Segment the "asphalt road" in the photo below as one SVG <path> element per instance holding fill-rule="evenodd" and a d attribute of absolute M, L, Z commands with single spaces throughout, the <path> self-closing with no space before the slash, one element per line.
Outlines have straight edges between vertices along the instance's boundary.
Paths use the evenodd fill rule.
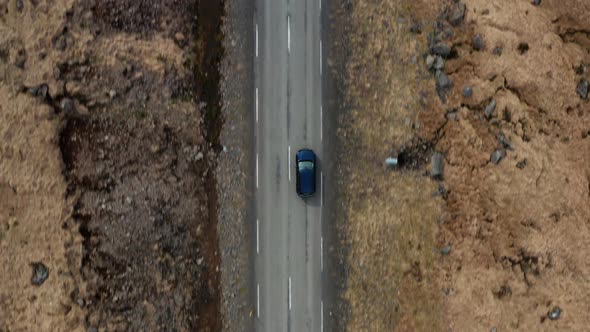
<path fill-rule="evenodd" d="M 256 307 L 255 331 L 324 331 L 322 285 L 323 263 L 322 216 L 323 179 L 321 166 L 323 153 L 322 136 L 322 73 L 320 21 L 321 0 L 256 0 L 256 10 L 254 19 L 255 39 L 256 184 L 256 254 L 255 259 Z M 302 148 L 312 148 L 319 159 L 317 191 L 315 196 L 306 200 L 299 198 L 295 189 L 295 152 Z"/>

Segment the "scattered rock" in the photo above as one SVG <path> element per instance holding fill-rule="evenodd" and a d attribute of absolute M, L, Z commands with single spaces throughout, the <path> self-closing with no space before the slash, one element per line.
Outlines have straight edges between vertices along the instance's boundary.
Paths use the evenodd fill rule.
<path fill-rule="evenodd" d="M 19 49 L 17 52 L 14 63 L 15 66 L 21 69 L 24 69 L 26 61 L 26 51 L 23 49 Z"/>
<path fill-rule="evenodd" d="M 500 149 L 496 149 L 492 154 L 490 160 L 490 162 L 494 164 L 498 164 L 505 155 L 505 151 Z"/>
<path fill-rule="evenodd" d="M 428 70 L 432 70 L 435 59 L 436 58 L 432 55 L 427 55 L 425 62 L 426 62 L 426 66 Z"/>
<path fill-rule="evenodd" d="M 556 306 L 555 306 L 548 312 L 547 317 L 551 320 L 556 320 L 560 318 L 561 314 L 562 311 L 560 307 Z"/>
<path fill-rule="evenodd" d="M 481 15 L 486 16 L 484 15 L 489 15 L 490 11 L 489 9 L 484 9 L 481 13 Z"/>
<path fill-rule="evenodd" d="M 24 1 L 22 0 L 17 0 L 16 3 L 16 8 L 19 13 L 23 11 L 24 7 Z"/>
<path fill-rule="evenodd" d="M 463 22 L 464 17 L 466 9 L 466 7 L 464 3 L 459 2 L 455 2 L 451 7 L 449 13 L 448 20 L 451 25 L 456 26 L 457 26 Z"/>
<path fill-rule="evenodd" d="M 42 99 L 46 99 L 48 95 L 48 85 L 44 83 L 36 87 L 32 87 L 28 89 L 29 94 L 36 97 L 41 97 Z"/>
<path fill-rule="evenodd" d="M 203 159 L 204 155 L 203 156 L 203 152 L 200 151 L 196 154 L 195 159 L 197 161 L 198 161 L 202 159 Z"/>
<path fill-rule="evenodd" d="M 451 47 L 445 43 L 441 42 L 435 44 L 430 47 L 430 53 L 432 54 L 439 55 L 445 58 L 447 58 L 451 53 Z"/>
<path fill-rule="evenodd" d="M 526 166 L 528 162 L 527 158 L 522 159 L 524 160 L 519 161 L 516 165 L 516 167 L 520 169 L 524 169 Z"/>
<path fill-rule="evenodd" d="M 467 86 L 463 88 L 462 93 L 463 97 L 468 98 L 472 96 L 473 94 L 473 90 L 471 86 Z"/>
<path fill-rule="evenodd" d="M 441 153 L 440 152 L 436 152 L 432 155 L 431 160 L 431 177 L 436 180 L 442 180 L 443 178 L 443 167 L 444 169 L 443 161 L 443 157 Z"/>
<path fill-rule="evenodd" d="M 502 55 L 503 49 L 502 47 L 498 46 L 497 46 L 492 50 L 492 54 L 495 55 L 499 56 Z"/>
<path fill-rule="evenodd" d="M 175 33 L 174 37 L 175 41 L 179 43 L 180 44 L 182 44 L 184 42 L 185 38 L 184 34 L 180 33 L 182 32 L 179 32 Z"/>
<path fill-rule="evenodd" d="M 474 50 L 478 51 L 482 51 L 483 50 L 485 46 L 483 38 L 481 35 L 482 34 L 476 34 L 473 38 L 472 42 L 472 46 Z"/>
<path fill-rule="evenodd" d="M 61 109 L 66 115 L 67 116 L 75 115 L 76 111 L 75 106 L 75 104 L 73 100 L 69 98 L 63 98 L 60 102 L 60 107 Z"/>
<path fill-rule="evenodd" d="M 411 25 L 410 30 L 412 33 L 416 33 L 417 34 L 421 33 L 421 27 L 419 23 L 417 22 L 416 22 Z"/>
<path fill-rule="evenodd" d="M 445 65 L 444 59 L 440 56 L 436 56 L 434 61 L 433 68 L 436 70 L 440 70 L 442 71 L 444 69 Z"/>
<path fill-rule="evenodd" d="M 590 82 L 585 79 L 582 79 L 578 84 L 576 90 L 579 96 L 584 100 L 585 100 L 588 98 L 588 94 L 590 86 Z"/>
<path fill-rule="evenodd" d="M 38 262 L 33 262 L 31 266 L 33 270 L 33 274 L 31 279 L 31 283 L 34 285 L 39 286 L 43 284 L 47 279 L 49 275 L 49 271 L 47 267 L 42 263 Z"/>
<path fill-rule="evenodd" d="M 111 89 L 108 93 L 109 97 L 112 99 L 114 99 L 115 98 L 117 94 L 115 90 Z"/>
<path fill-rule="evenodd" d="M 513 147 L 511 143 L 502 132 L 500 132 L 497 137 L 499 142 L 502 146 L 504 148 L 509 150 L 513 150 Z"/>
<path fill-rule="evenodd" d="M 488 119 L 490 119 L 492 116 L 496 108 L 496 103 L 495 99 L 492 99 L 490 103 L 485 107 L 484 112 L 484 116 Z"/>
<path fill-rule="evenodd" d="M 449 245 L 447 245 L 441 248 L 441 252 L 443 255 L 447 255 L 450 254 L 451 250 L 451 246 Z"/>
<path fill-rule="evenodd" d="M 541 4 L 541 0 L 532 0 L 531 3 L 536 6 L 539 6 Z"/>
<path fill-rule="evenodd" d="M 442 93 L 443 94 L 452 86 L 452 82 L 448 76 L 442 71 L 438 70 L 435 75 L 437 92 L 440 94 Z"/>

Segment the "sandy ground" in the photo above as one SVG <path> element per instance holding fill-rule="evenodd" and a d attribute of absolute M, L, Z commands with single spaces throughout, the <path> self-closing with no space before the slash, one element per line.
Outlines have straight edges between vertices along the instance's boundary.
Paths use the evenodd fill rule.
<path fill-rule="evenodd" d="M 588 276 L 590 270 L 587 263 L 590 186 L 588 162 L 590 158 L 588 135 L 590 106 L 577 92 L 580 81 L 589 77 L 589 4 L 584 1 L 543 1 L 537 6 L 528 1 L 465 1 L 466 13 L 456 20 L 456 8 L 445 13 L 445 6 L 458 7 L 450 2 L 418 1 L 408 8 L 398 1 L 360 1 L 344 9 L 342 15 L 351 19 L 349 75 L 347 104 L 340 137 L 351 148 L 346 154 L 360 157 L 343 168 L 352 180 L 344 184 L 349 208 L 346 212 L 350 271 L 344 297 L 350 307 L 348 331 L 449 331 L 519 330 L 524 331 L 586 331 L 588 324 Z M 434 73 L 427 72 L 426 57 L 438 41 L 451 47 L 442 71 L 453 81 L 441 100 L 436 91 L 437 85 Z M 444 162 L 443 180 L 430 179 L 430 158 L 435 150 L 442 153 Z M 399 151 L 405 163 L 396 171 L 384 171 L 383 160 Z M 562 311 L 558 319 L 548 319 L 548 312 L 557 306 Z M 484 112 L 493 99 L 497 105 Z M 503 159 L 492 162 L 494 152 Z M 471 96 L 462 89 L 471 87 Z"/>
<path fill-rule="evenodd" d="M 194 34 L 203 32 L 194 23 L 197 1 L 12 1 L 0 1 L 0 233 L 0 331 L 117 331 L 136 330 L 218 331 L 222 327 L 219 312 L 219 255 L 217 247 L 214 168 L 217 129 L 208 126 L 214 118 L 211 106 L 201 103 L 195 92 L 204 92 L 204 84 L 194 75 L 207 73 L 199 64 L 211 59 L 203 50 L 211 46 Z"/>

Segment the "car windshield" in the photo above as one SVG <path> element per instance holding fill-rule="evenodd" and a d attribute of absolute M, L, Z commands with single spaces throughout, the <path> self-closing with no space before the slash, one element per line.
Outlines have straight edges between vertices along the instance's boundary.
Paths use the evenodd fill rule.
<path fill-rule="evenodd" d="M 303 161 L 299 162 L 299 169 L 302 170 L 312 170 L 313 168 L 313 162 L 311 161 Z"/>

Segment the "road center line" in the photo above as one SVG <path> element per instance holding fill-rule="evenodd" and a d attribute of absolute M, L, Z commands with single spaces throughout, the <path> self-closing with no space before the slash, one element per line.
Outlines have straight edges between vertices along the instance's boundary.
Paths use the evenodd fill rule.
<path fill-rule="evenodd" d="M 288 165 L 289 171 L 288 169 L 289 178 L 289 182 L 291 182 L 291 148 L 289 145 L 288 150 Z"/>
<path fill-rule="evenodd" d="M 255 41 L 256 53 L 256 57 L 258 57 L 258 26 L 256 23 L 255 37 Z"/>
<path fill-rule="evenodd" d="M 256 186 L 257 190 L 259 186 L 258 176 L 259 168 L 259 156 L 257 152 L 256 159 Z"/>
<path fill-rule="evenodd" d="M 256 120 L 256 123 L 258 123 L 258 118 L 259 100 L 259 93 L 258 88 L 256 88 L 255 101 Z"/>
<path fill-rule="evenodd" d="M 259 252 L 259 221 L 257 218 L 256 225 L 256 241 L 257 251 L 257 255 Z"/>
<path fill-rule="evenodd" d="M 322 73 L 322 42 L 320 38 L 319 51 L 320 49 L 320 57 L 319 61 L 320 69 L 320 76 Z"/>
<path fill-rule="evenodd" d="M 321 125 L 320 130 L 320 137 L 322 142 L 323 140 L 323 107 L 321 104 L 320 109 L 320 118 L 321 120 L 320 127 Z"/>
<path fill-rule="evenodd" d="M 289 310 L 291 310 L 291 277 L 289 277 Z"/>
<path fill-rule="evenodd" d="M 321 301 L 321 331 L 323 332 L 324 319 L 323 318 L 323 301 Z"/>
<path fill-rule="evenodd" d="M 323 183 L 323 172 L 321 172 L 321 177 L 320 175 L 321 183 L 321 206 L 323 207 L 324 196 Z"/>
<path fill-rule="evenodd" d="M 290 54 L 290 43 L 291 39 L 290 26 L 290 17 L 288 14 L 287 18 L 288 20 L 287 24 L 288 22 L 287 26 L 288 24 L 287 30 L 288 47 L 288 51 Z"/>
<path fill-rule="evenodd" d="M 321 251 L 320 256 L 321 266 L 321 270 L 323 273 L 323 235 L 321 238 L 321 244 L 320 249 Z"/>
<path fill-rule="evenodd" d="M 260 292 L 259 288 L 259 284 L 257 284 L 257 310 L 256 308 L 257 313 L 257 317 L 259 318 L 260 310 L 260 298 L 259 294 Z"/>

